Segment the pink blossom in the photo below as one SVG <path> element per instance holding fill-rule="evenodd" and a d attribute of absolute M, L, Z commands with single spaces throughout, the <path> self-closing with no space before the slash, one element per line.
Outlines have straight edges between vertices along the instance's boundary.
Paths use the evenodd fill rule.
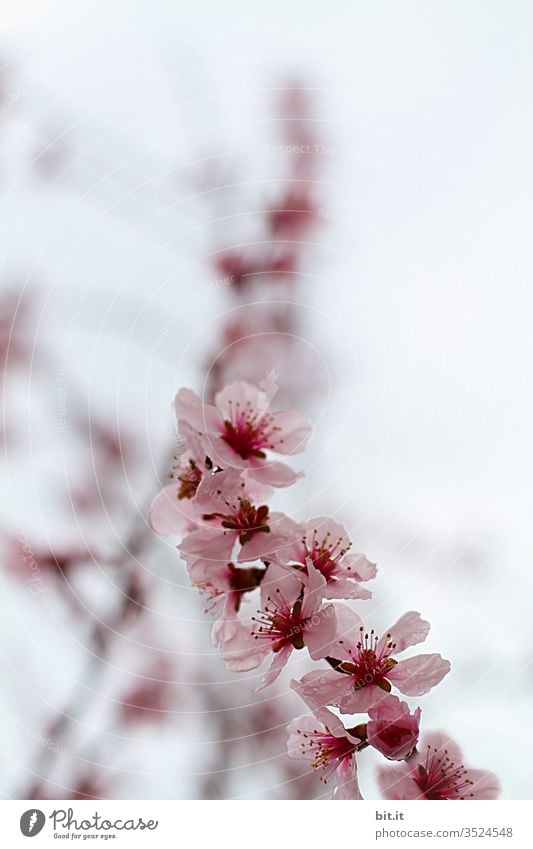
<path fill-rule="evenodd" d="M 191 581 L 210 600 L 205 612 L 215 611 L 227 618 L 232 618 L 236 616 L 240 608 L 245 593 L 250 592 L 258 587 L 265 574 L 265 569 L 260 567 L 239 567 L 231 562 L 227 563 L 223 561 L 219 563 L 198 559 L 187 565 Z"/>
<path fill-rule="evenodd" d="M 407 760 L 397 764 L 379 767 L 377 772 L 379 785 L 384 799 L 395 800 L 420 799 L 436 800 L 454 800 L 497 799 L 501 792 L 500 783 L 495 773 L 483 770 L 464 767 L 462 754 L 458 745 L 440 732 L 429 732 L 424 736 L 420 749 Z"/>
<path fill-rule="evenodd" d="M 240 548 L 237 558 L 239 562 L 249 562 L 259 559 L 268 560 L 273 552 L 288 541 L 291 524 L 285 521 L 283 514 L 270 514 L 268 504 L 254 504 L 253 497 L 260 488 L 255 481 L 245 481 L 237 470 L 228 469 L 204 477 L 198 488 L 193 504 L 198 516 L 198 527 L 186 536 L 179 547 L 180 555 L 189 563 L 199 558 L 215 561 L 231 560 L 235 545 L 239 542 Z M 269 487 L 263 493 L 269 495 L 271 491 Z"/>
<path fill-rule="evenodd" d="M 195 528 L 199 518 L 198 509 L 193 500 L 184 499 L 182 495 L 182 481 L 165 486 L 155 497 L 151 502 L 149 517 L 151 527 L 156 533 L 166 536 L 178 535 L 188 530 Z"/>
<path fill-rule="evenodd" d="M 405 695 L 418 696 L 425 694 L 443 679 L 450 669 L 450 663 L 438 654 L 419 655 L 399 661 L 393 657 L 409 647 L 425 640 L 431 626 L 415 612 L 405 613 L 380 639 L 373 631 L 367 632 L 358 614 L 344 605 L 338 605 L 336 609 L 337 638 L 327 659 L 333 667 L 331 671 L 315 670 L 305 675 L 300 682 L 302 695 L 308 704 L 315 706 L 337 705 L 343 713 L 354 713 L 365 712 L 380 702 L 391 690 L 393 685 Z"/>
<path fill-rule="evenodd" d="M 206 457 L 202 443 L 197 434 L 186 421 L 180 422 L 180 452 L 175 458 L 175 464 L 169 476 L 173 482 L 162 489 L 153 500 L 150 509 L 150 525 L 158 533 L 164 535 L 176 535 L 194 527 L 199 517 L 199 508 L 195 501 L 197 490 L 204 476 L 211 474 L 212 462 Z"/>
<path fill-rule="evenodd" d="M 298 238 L 314 221 L 315 205 L 306 190 L 298 186 L 294 188 L 292 186 L 269 212 L 269 221 L 272 232 L 275 236 L 279 236 L 287 238 Z"/>
<path fill-rule="evenodd" d="M 390 760 L 402 760 L 409 757 L 415 748 L 418 741 L 421 711 L 418 707 L 414 714 L 410 713 L 408 705 L 391 695 L 369 710 L 369 720 L 367 724 L 367 742 Z"/>
<path fill-rule="evenodd" d="M 138 720 L 154 722 L 160 722 L 166 719 L 171 708 L 172 669 L 169 660 L 159 659 L 153 667 L 129 689 L 125 693 L 121 699 L 120 706 L 120 715 L 121 721 L 127 723 L 134 722 Z"/>
<path fill-rule="evenodd" d="M 289 757 L 309 761 L 313 770 L 320 774 L 320 779 L 325 785 L 332 777 L 335 783 L 333 797 L 337 799 L 362 799 L 357 780 L 357 772 L 356 753 L 362 741 L 350 729 L 346 729 L 338 718 L 330 710 L 322 709 L 317 716 L 305 715 L 295 719 L 289 724 L 287 746 Z"/>
<path fill-rule="evenodd" d="M 325 578 L 311 566 L 307 575 L 291 574 L 272 563 L 261 585 L 261 605 L 256 616 L 248 622 L 233 622 L 217 623 L 213 630 L 213 639 L 221 650 L 223 662 L 231 671 L 241 671 L 258 667 L 267 655 L 274 654 L 271 664 L 260 685 L 260 689 L 272 683 L 278 677 L 294 649 L 307 648 L 311 657 L 316 660 L 326 656 L 336 633 L 335 609 L 333 605 L 322 605 Z"/>
<path fill-rule="evenodd" d="M 325 592 L 325 598 L 353 598 L 366 599 L 371 598 L 371 592 L 359 585 L 363 582 L 375 577 L 377 571 L 375 564 L 371 563 L 363 554 L 348 554 L 352 544 L 343 525 L 328 517 L 318 517 L 299 525 L 294 525 L 293 536 L 297 536 L 297 540 L 290 545 L 280 549 L 275 555 L 277 562 L 306 571 L 308 559 L 327 581 Z"/>
<path fill-rule="evenodd" d="M 262 249 L 255 248 L 253 252 L 249 251 L 227 251 L 218 257 L 215 264 L 218 271 L 228 279 L 236 290 L 240 290 L 252 284 L 253 280 L 259 275 L 267 275 L 274 280 L 292 273 L 296 270 L 297 253 L 291 246 L 270 243 L 266 248 Z M 281 216 L 277 232 L 281 235 L 283 230 L 288 233 L 289 227 L 289 220 L 294 224 L 299 224 L 304 216 L 310 221 L 312 210 L 298 209 L 273 210 L 271 220 L 273 226 L 278 220 L 276 213 L 280 212 Z"/>
<path fill-rule="evenodd" d="M 214 405 L 202 402 L 192 391 L 183 388 L 177 395 L 175 404 L 178 421 L 186 421 L 201 437 L 204 450 L 208 457 L 221 468 L 231 467 L 249 471 L 250 476 L 256 480 L 267 485 L 283 487 L 291 484 L 300 476 L 285 464 L 268 460 L 267 451 L 285 454 L 295 454 L 304 450 L 311 434 L 311 425 L 300 412 L 269 412 L 270 399 L 267 393 L 248 383 L 237 381 L 216 394 Z"/>

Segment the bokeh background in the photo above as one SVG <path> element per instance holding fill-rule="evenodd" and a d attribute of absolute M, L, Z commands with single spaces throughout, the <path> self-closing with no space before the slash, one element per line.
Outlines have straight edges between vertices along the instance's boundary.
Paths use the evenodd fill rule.
<path fill-rule="evenodd" d="M 0 344 L 2 407 L 0 793 L 6 798 L 314 798 L 328 793 L 285 755 L 284 725 L 302 710 L 287 681 L 309 667 L 298 655 L 274 691 L 254 695 L 258 674 L 226 674 L 208 641 L 211 622 L 176 555 L 175 540 L 159 540 L 147 525 L 148 505 L 170 470 L 176 438 L 171 400 L 182 384 L 208 394 L 225 378 L 277 373 L 281 399 L 305 409 L 317 425 L 313 443 L 298 463 L 308 478 L 275 502 L 300 518 L 328 512 L 347 523 L 356 545 L 380 566 L 373 599 L 363 609 L 381 629 L 406 609 L 418 609 L 433 623 L 428 647 L 452 659 L 452 674 L 421 702 L 424 728 L 443 728 L 460 742 L 470 763 L 499 773 L 505 798 L 532 798 L 532 453 L 531 118 L 533 10 L 525 0 L 501 2 L 338 0 L 329 6 L 316 2 L 112 2 L 3 2 L 0 41 Z M 375 797 L 374 756 L 366 751 L 359 764 L 363 794 Z"/>

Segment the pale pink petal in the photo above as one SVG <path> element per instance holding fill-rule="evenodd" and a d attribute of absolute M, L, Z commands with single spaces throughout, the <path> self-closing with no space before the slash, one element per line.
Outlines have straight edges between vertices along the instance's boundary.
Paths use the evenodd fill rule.
<path fill-rule="evenodd" d="M 245 543 L 242 547 L 238 556 L 238 562 L 250 562 L 258 559 L 270 561 L 277 560 L 276 553 L 280 551 L 285 547 L 287 542 L 286 537 L 280 534 L 270 532 L 268 533 L 260 531 L 254 534 L 251 540 Z"/>
<path fill-rule="evenodd" d="M 455 741 L 451 739 L 447 733 L 437 730 L 432 731 L 429 731 L 424 734 L 423 745 L 424 750 L 428 746 L 443 752 L 446 750 L 452 760 L 458 762 L 463 762 L 463 753 L 459 746 Z"/>
<path fill-rule="evenodd" d="M 306 521 L 304 525 L 305 531 L 305 536 L 310 548 L 314 537 L 321 541 L 329 535 L 331 541 L 339 541 L 339 548 L 347 548 L 350 542 L 349 536 L 344 525 L 329 516 L 320 515 L 312 518 Z"/>
<path fill-rule="evenodd" d="M 269 603 L 270 599 L 275 599 L 279 596 L 290 608 L 295 603 L 301 592 L 302 585 L 300 577 L 296 572 L 292 573 L 275 563 L 271 563 L 261 583 L 261 599 L 262 607 L 270 606 Z"/>
<path fill-rule="evenodd" d="M 193 531 L 186 536 L 178 548 L 181 558 L 187 560 L 190 558 L 201 558 L 218 562 L 225 559 L 230 560 L 235 541 L 235 535 L 223 532 L 217 528 L 211 528 L 207 527 L 198 529 Z"/>
<path fill-rule="evenodd" d="M 204 475 L 198 487 L 194 500 L 200 510 L 204 513 L 217 513 L 228 514 L 238 508 L 238 498 L 246 495 L 245 488 L 245 483 L 238 470 L 232 469 L 227 469 L 220 472 Z"/>
<path fill-rule="evenodd" d="M 301 680 L 291 680 L 290 685 L 300 696 L 310 709 L 315 712 L 328 705 L 336 706 L 345 700 L 348 692 L 353 690 L 353 683 L 349 677 L 338 673 L 332 670 L 313 670 L 303 676 Z"/>
<path fill-rule="evenodd" d="M 404 764 L 381 766 L 377 768 L 377 781 L 383 798 L 389 800 L 400 800 L 423 799 L 424 797 L 418 786 L 411 776 L 411 769 L 405 762 Z"/>
<path fill-rule="evenodd" d="M 349 578 L 344 578 L 340 577 L 328 582 L 325 589 L 324 597 L 330 599 L 359 599 L 364 600 L 369 599 L 373 596 L 371 592 Z"/>
<path fill-rule="evenodd" d="M 260 666 L 270 649 L 269 645 L 259 640 L 255 640 L 251 632 L 251 624 L 246 625 L 237 619 L 222 620 L 213 624 L 212 637 L 214 645 L 220 649 L 223 663 L 231 672 L 244 672 L 252 670 Z"/>
<path fill-rule="evenodd" d="M 343 660 L 352 660 L 350 650 L 356 645 L 360 638 L 360 627 L 364 624 L 358 614 L 346 605 L 340 604 L 336 606 L 337 633 L 335 645 L 332 648 L 331 656 Z"/>
<path fill-rule="evenodd" d="M 191 583 L 199 585 L 209 583 L 221 590 L 229 592 L 231 590 L 230 581 L 231 574 L 227 566 L 227 561 L 219 561 L 205 560 L 201 558 L 195 559 L 190 557 L 187 562 L 187 568 Z"/>
<path fill-rule="evenodd" d="M 380 704 L 383 700 L 387 698 L 388 694 L 379 687 L 371 683 L 359 688 L 354 687 L 353 679 L 349 676 L 345 676 L 350 678 L 350 686 L 339 699 L 336 703 L 341 713 L 345 714 L 366 713 L 372 708 Z M 345 677 L 338 673 L 337 673 L 338 677 Z"/>
<path fill-rule="evenodd" d="M 301 535 L 301 530 L 302 526 L 286 514 L 278 511 L 274 511 L 270 513 L 269 523 L 273 533 L 274 532 L 284 536 L 288 542 L 294 543 Z M 260 503 L 259 500 L 256 499 L 256 503 Z"/>
<path fill-rule="evenodd" d="M 345 737 L 357 744 L 361 742 L 361 739 L 355 736 L 348 731 L 339 717 L 337 717 L 329 708 L 325 707 L 324 708 L 315 710 L 314 714 L 326 728 L 330 734 L 336 737 Z"/>
<path fill-rule="evenodd" d="M 358 783 L 356 758 L 354 754 L 351 758 L 343 760 L 336 771 L 337 786 L 333 793 L 333 799 L 338 800 L 363 800 Z"/>
<path fill-rule="evenodd" d="M 268 485 L 262 483 L 250 477 L 248 467 L 241 472 L 241 473 L 245 486 L 244 490 L 247 497 L 254 503 L 258 505 L 269 503 L 274 493 L 274 488 Z M 274 514 L 270 514 L 272 519 Z M 280 513 L 280 516 L 285 515 Z"/>
<path fill-rule="evenodd" d="M 225 419 L 232 419 L 231 412 L 235 413 L 238 407 L 244 410 L 248 406 L 262 414 L 269 408 L 269 398 L 267 394 L 256 386 L 244 381 L 234 381 L 215 394 L 215 405 Z"/>
<path fill-rule="evenodd" d="M 410 696 L 419 696 L 428 692 L 441 681 L 450 670 L 451 666 L 450 662 L 442 658 L 439 653 L 419 655 L 399 662 L 387 673 L 388 680 L 392 683 L 404 694 Z"/>
<path fill-rule="evenodd" d="M 204 403 L 193 391 L 183 387 L 178 393 L 175 399 L 175 408 L 178 421 L 183 420 L 192 426 L 198 433 L 214 433 L 219 431 L 221 426 L 221 419 L 217 410 L 213 405 Z"/>
<path fill-rule="evenodd" d="M 181 419 L 179 426 L 179 434 L 180 440 L 185 446 L 186 451 L 183 456 L 186 458 L 190 457 L 197 463 L 203 465 L 205 458 L 201 437 L 197 429 L 193 428 L 187 421 Z"/>
<path fill-rule="evenodd" d="M 318 660 L 326 657 L 329 653 L 336 636 L 336 626 L 335 605 L 327 605 L 322 608 L 314 612 L 306 624 L 304 632 L 304 641 L 310 655 L 313 660 Z"/>
<path fill-rule="evenodd" d="M 269 514 L 269 525 L 271 529 L 271 533 L 278 539 L 284 540 L 278 545 L 270 547 L 270 557 L 279 564 L 288 567 L 292 572 L 294 562 L 299 562 L 305 565 L 305 556 L 299 561 L 294 556 L 299 550 L 303 548 L 302 544 L 296 541 L 302 536 L 302 525 L 297 523 L 284 513 L 274 512 Z"/>
<path fill-rule="evenodd" d="M 300 472 L 295 472 L 292 468 L 285 464 L 280 462 L 268 462 L 264 465 L 248 469 L 248 475 L 261 484 L 279 488 L 288 487 L 304 475 Z"/>
<path fill-rule="evenodd" d="M 273 426 L 280 428 L 279 432 L 273 439 L 274 450 L 279 453 L 289 455 L 302 452 L 305 448 L 312 433 L 312 425 L 302 413 L 295 411 L 285 411 L 283 412 L 277 412 L 272 414 L 273 422 Z"/>
<path fill-rule="evenodd" d="M 175 535 L 179 534 L 189 527 L 194 525 L 194 521 L 198 513 L 198 509 L 194 502 L 188 499 L 179 499 L 178 495 L 181 484 L 172 484 L 165 487 L 152 501 L 149 515 L 151 528 L 158 533 L 164 535 Z"/>
<path fill-rule="evenodd" d="M 312 762 L 315 760 L 316 754 L 312 748 L 308 746 L 302 747 L 302 733 L 312 733 L 317 730 L 327 733 L 325 727 L 320 723 L 318 723 L 315 716 L 308 714 L 294 719 L 289 723 L 287 729 L 288 733 L 287 744 L 287 752 L 289 757 L 295 759 L 302 759 Z"/>
<path fill-rule="evenodd" d="M 473 799 L 481 799 L 490 800 L 499 798 L 502 789 L 501 784 L 497 776 L 493 772 L 477 769 L 468 769 L 468 779 L 473 782 L 469 792 L 472 794 Z"/>
<path fill-rule="evenodd" d="M 419 613 L 414 611 L 409 611 L 404 614 L 398 619 L 396 623 L 389 628 L 386 635 L 383 635 L 378 645 L 378 650 L 391 640 L 395 645 L 395 654 L 400 653 L 410 646 L 423 642 L 426 638 L 430 629 L 430 623 L 422 619 Z"/>
<path fill-rule="evenodd" d="M 302 574 L 302 579 L 304 586 L 304 596 L 302 606 L 302 614 L 303 618 L 308 618 L 319 608 L 322 603 L 327 582 L 323 575 L 314 566 L 311 560 L 307 560 L 307 574 Z M 334 621 L 333 623 L 336 628 L 336 620 L 333 616 Z M 331 638 L 333 640 L 334 633 Z"/>
<path fill-rule="evenodd" d="M 352 578 L 358 581 L 366 581 L 375 578 L 377 572 L 377 568 L 376 564 L 367 559 L 364 554 L 354 554 L 352 555 L 346 555 L 341 562 L 341 568 L 343 572 L 348 572 Z"/>
<path fill-rule="evenodd" d="M 275 654 L 269 668 L 263 677 L 260 685 L 256 688 L 256 692 L 258 692 L 270 685 L 277 679 L 286 665 L 294 647 L 290 644 L 286 644 L 280 651 Z"/>

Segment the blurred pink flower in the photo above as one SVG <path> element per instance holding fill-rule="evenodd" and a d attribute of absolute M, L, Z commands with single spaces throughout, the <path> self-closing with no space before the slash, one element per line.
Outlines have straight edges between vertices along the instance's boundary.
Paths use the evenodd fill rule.
<path fill-rule="evenodd" d="M 252 250 L 233 249 L 225 252 L 216 259 L 215 266 L 218 273 L 224 276 L 237 290 L 250 286 L 255 278 L 260 275 L 268 275 L 269 279 L 283 277 L 285 282 L 291 279 L 290 275 L 296 271 L 297 257 L 294 249 L 285 245 L 272 243 L 265 246 L 254 246 Z M 288 210 L 272 210 L 270 214 L 272 230 L 276 227 L 276 220 L 271 217 L 279 213 L 285 213 L 285 230 L 288 230 L 288 217 L 296 226 L 296 220 L 306 210 L 294 209 Z M 283 227 L 281 221 L 277 229 L 283 236 Z M 310 210 L 306 214 L 310 219 Z"/>
<path fill-rule="evenodd" d="M 377 570 L 375 564 L 371 563 L 363 554 L 348 554 L 352 544 L 343 525 L 328 517 L 316 517 L 300 525 L 294 524 L 294 536 L 298 537 L 295 542 L 278 550 L 275 555 L 276 561 L 282 565 L 291 565 L 305 572 L 309 559 L 327 581 L 324 594 L 326 598 L 353 598 L 366 599 L 371 598 L 371 592 L 358 584 L 375 577 Z"/>
<path fill-rule="evenodd" d="M 278 202 L 269 210 L 269 222 L 272 234 L 286 238 L 299 238 L 314 222 L 315 206 L 306 188 L 297 186 L 289 188 Z"/>
<path fill-rule="evenodd" d="M 302 694 L 308 704 L 315 706 L 337 705 L 343 713 L 354 713 L 365 712 L 382 701 L 394 684 L 402 693 L 412 696 L 419 696 L 426 693 L 439 683 L 450 670 L 450 663 L 438 654 L 417 655 L 405 660 L 397 661 L 393 656 L 424 640 L 431 626 L 414 611 L 406 613 L 380 638 L 372 631 L 366 632 L 361 619 L 354 611 L 344 605 L 337 605 L 337 638 L 327 659 L 333 667 L 332 671 L 315 670 L 305 675 L 300 682 Z"/>
<path fill-rule="evenodd" d="M 457 744 L 440 732 L 429 732 L 424 736 L 420 751 L 416 751 L 408 760 L 398 764 L 379 767 L 377 773 L 379 785 L 383 798 L 393 800 L 423 799 L 434 800 L 497 799 L 501 792 L 500 782 L 495 774 L 485 770 L 466 768 L 463 764 L 462 754 Z"/>
<path fill-rule="evenodd" d="M 271 486 L 289 486 L 300 476 L 284 463 L 268 461 L 267 450 L 283 454 L 295 454 L 304 450 L 311 434 L 311 425 L 303 414 L 295 411 L 281 412 L 269 412 L 270 399 L 267 393 L 248 383 L 237 381 L 216 394 L 214 405 L 205 403 L 191 390 L 183 389 L 177 395 L 175 404 L 178 422 L 185 421 L 201 435 L 203 447 L 207 456 L 221 468 L 230 467 L 248 471 L 255 480 Z"/>
<path fill-rule="evenodd" d="M 164 658 L 160 658 L 145 675 L 137 676 L 132 686 L 126 690 L 120 701 L 120 722 L 129 723 L 140 721 L 158 723 L 164 721 L 172 709 L 172 703 L 173 673 L 171 663 Z"/>
<path fill-rule="evenodd" d="M 418 741 L 421 711 L 418 707 L 413 714 L 410 713 L 408 705 L 392 695 L 369 710 L 369 720 L 367 724 L 367 742 L 390 760 L 403 760 L 411 755 Z"/>

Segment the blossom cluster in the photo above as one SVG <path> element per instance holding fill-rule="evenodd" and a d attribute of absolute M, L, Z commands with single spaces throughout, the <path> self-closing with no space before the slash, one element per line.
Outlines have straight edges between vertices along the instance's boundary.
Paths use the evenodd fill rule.
<path fill-rule="evenodd" d="M 279 676 L 293 651 L 306 650 L 311 660 L 321 664 L 291 684 L 310 712 L 292 721 L 288 729 L 288 756 L 308 760 L 325 783 L 332 778 L 334 799 L 362 799 L 357 778 L 357 757 L 370 746 L 391 762 L 378 768 L 378 783 L 385 799 L 485 799 L 499 796 L 499 782 L 491 772 L 465 768 L 458 745 L 438 731 L 420 737 L 421 707 L 413 709 L 396 694 L 414 698 L 424 696 L 448 674 L 451 664 L 438 653 L 422 653 L 404 657 L 402 653 L 425 640 L 431 625 L 416 611 L 407 611 L 380 636 L 346 601 L 362 603 L 372 595 L 366 584 L 377 575 L 376 566 L 360 553 L 354 553 L 347 530 L 333 518 L 322 515 L 301 523 L 284 513 L 271 511 L 270 502 L 276 488 L 290 487 L 302 476 L 275 456 L 302 453 L 311 437 L 311 423 L 297 411 L 273 412 L 271 406 L 277 387 L 269 378 L 258 387 L 240 380 L 217 392 L 214 404 L 205 403 L 189 389 L 180 389 L 175 404 L 181 447 L 169 484 L 153 499 L 150 524 L 158 533 L 181 536 L 179 551 L 192 581 L 208 599 L 207 609 L 216 615 L 212 637 L 227 668 L 238 673 L 265 667 L 259 689 L 270 686 Z M 256 613 L 248 616 L 245 603 L 258 596 Z"/>

